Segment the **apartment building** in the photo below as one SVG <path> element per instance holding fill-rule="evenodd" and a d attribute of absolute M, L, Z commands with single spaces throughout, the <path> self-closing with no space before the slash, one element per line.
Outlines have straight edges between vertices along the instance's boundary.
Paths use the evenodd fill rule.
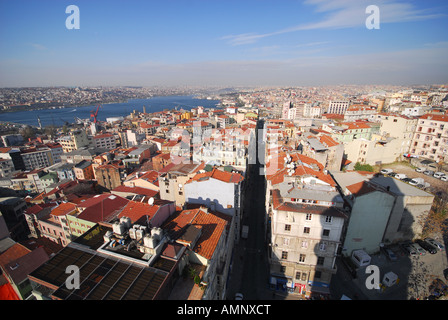
<path fill-rule="evenodd" d="M 241 222 L 241 188 L 244 178 L 240 173 L 224 171 L 214 168 L 208 172 L 201 170 L 184 184 L 185 200 L 190 204 L 198 204 L 206 206 L 212 211 L 217 211 L 233 217 L 232 222 L 235 233 L 235 241 L 239 241 Z"/>
<path fill-rule="evenodd" d="M 448 162 L 448 115 L 425 114 L 427 115 L 419 117 L 410 147 L 410 153 L 416 155 L 421 156 L 439 162 Z"/>
<path fill-rule="evenodd" d="M 185 195 L 184 188 L 185 183 L 191 179 L 198 171 L 204 168 L 204 163 L 198 164 L 190 163 L 192 164 L 181 164 L 175 165 L 165 172 L 160 172 L 159 182 L 158 182 L 160 190 L 160 198 L 165 200 L 174 201 L 177 206 L 183 207 L 186 201 Z"/>
<path fill-rule="evenodd" d="M 240 170 L 245 171 L 247 166 L 248 149 L 254 138 L 254 132 L 252 129 L 245 127 L 222 130 L 212 130 L 209 135 L 205 136 L 202 140 L 198 141 L 194 139 L 193 142 L 193 161 L 196 163 L 204 162 L 219 166 L 232 166 Z"/>
<path fill-rule="evenodd" d="M 0 177 L 6 177 L 11 175 L 14 171 L 14 165 L 11 159 L 1 159 L 0 157 Z"/>
<path fill-rule="evenodd" d="M 67 220 L 66 215 L 72 215 L 77 212 L 77 208 L 75 204 L 67 202 L 68 203 L 62 203 L 52 209 L 49 215 L 38 220 L 39 228 L 42 235 L 44 237 L 65 247 L 71 240 L 70 231 Z"/>
<path fill-rule="evenodd" d="M 92 162 L 84 160 L 77 164 L 73 167 L 73 171 L 75 175 L 76 178 L 80 180 L 91 180 L 95 178 L 92 165 Z"/>
<path fill-rule="evenodd" d="M 111 162 L 106 163 L 94 168 L 94 174 L 98 182 L 98 184 L 104 187 L 109 190 L 111 190 L 121 185 L 125 177 L 125 169 L 121 162 Z"/>
<path fill-rule="evenodd" d="M 19 148 L 1 147 L 0 148 L 0 159 L 12 160 L 14 167 L 15 170 L 25 170 L 25 166 L 22 159 L 21 152 Z"/>
<path fill-rule="evenodd" d="M 270 237 L 270 283 L 274 288 L 285 287 L 289 290 L 309 297 L 314 294 L 329 294 L 329 286 L 332 275 L 336 273 L 335 261 L 337 252 L 340 248 L 344 225 L 347 216 L 343 209 L 343 200 L 336 188 L 336 184 L 326 172 L 323 166 L 315 160 L 297 153 L 280 153 L 277 157 L 278 171 L 267 177 L 267 202 L 268 214 L 271 220 Z"/>
<path fill-rule="evenodd" d="M 86 132 L 82 130 L 76 130 L 75 131 L 71 131 L 68 135 L 58 138 L 58 141 L 62 147 L 64 153 L 71 152 L 75 150 L 77 150 L 83 147 L 88 147 L 90 142 Z"/>
<path fill-rule="evenodd" d="M 95 148 L 102 148 L 110 150 L 116 148 L 116 140 L 113 134 L 107 133 L 106 134 L 102 134 L 93 136 L 92 140 Z"/>
<path fill-rule="evenodd" d="M 325 169 L 332 171 L 340 171 L 342 163 L 344 152 L 344 145 L 332 139 L 329 135 L 324 134 L 317 136 L 308 135 L 307 137 L 303 136 L 300 142 L 302 149 L 302 154 L 310 157 L 316 160 L 324 165 Z"/>
<path fill-rule="evenodd" d="M 341 114 L 341 115 L 345 114 L 350 105 L 350 101 L 342 100 L 331 100 L 333 101 L 329 101 L 329 104 L 327 109 L 327 113 L 332 114 Z"/>
<path fill-rule="evenodd" d="M 54 164 L 53 155 L 51 149 L 47 147 L 40 146 L 38 147 L 34 147 L 23 149 L 21 150 L 21 154 L 25 168 L 25 170 L 30 171 L 35 169 L 44 168 L 50 166 Z"/>

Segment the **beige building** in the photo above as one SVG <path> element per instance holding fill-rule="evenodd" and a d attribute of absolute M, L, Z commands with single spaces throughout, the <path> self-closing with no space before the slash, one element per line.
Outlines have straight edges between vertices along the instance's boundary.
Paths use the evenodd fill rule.
<path fill-rule="evenodd" d="M 431 159 L 437 162 L 448 162 L 448 115 L 444 115 L 426 114 L 426 115 L 419 117 L 414 135 L 412 141 L 409 153 Z"/>
<path fill-rule="evenodd" d="M 187 181 L 195 175 L 199 170 L 204 168 L 204 163 L 198 164 L 192 163 L 190 164 L 179 164 L 172 167 L 169 171 L 165 173 L 161 173 L 159 178 L 160 198 L 164 200 L 174 201 L 177 206 L 182 206 L 186 203 L 185 197 L 184 186 Z"/>
<path fill-rule="evenodd" d="M 356 139 L 344 144 L 345 149 L 344 150 L 346 159 L 347 159 L 354 163 L 368 164 L 373 165 L 391 163 L 399 160 L 402 155 L 401 151 L 401 146 L 402 142 L 398 139 L 394 138 L 384 138 L 378 135 L 372 135 L 371 140 L 363 139 Z"/>
<path fill-rule="evenodd" d="M 64 153 L 70 152 L 78 149 L 84 147 L 88 147 L 89 145 L 89 140 L 87 135 L 85 131 L 79 130 L 75 130 L 77 131 L 72 131 L 67 135 L 59 138 L 58 141 L 62 146 Z"/>

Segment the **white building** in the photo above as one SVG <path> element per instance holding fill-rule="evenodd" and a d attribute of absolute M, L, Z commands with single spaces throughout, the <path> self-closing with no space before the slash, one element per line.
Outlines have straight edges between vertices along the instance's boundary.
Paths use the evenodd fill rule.
<path fill-rule="evenodd" d="M 201 171 L 184 184 L 185 201 L 191 204 L 201 204 L 206 206 L 213 211 L 217 211 L 229 215 L 233 217 L 232 222 L 235 228 L 235 241 L 238 241 L 240 232 L 241 208 L 241 184 L 244 179 L 241 174 L 233 172 L 222 171 L 215 168 L 209 172 Z"/>
<path fill-rule="evenodd" d="M 329 101 L 329 105 L 327 109 L 327 113 L 332 114 L 345 114 L 349 106 L 350 102 L 351 101 L 340 100 L 336 100 L 334 101 Z"/>

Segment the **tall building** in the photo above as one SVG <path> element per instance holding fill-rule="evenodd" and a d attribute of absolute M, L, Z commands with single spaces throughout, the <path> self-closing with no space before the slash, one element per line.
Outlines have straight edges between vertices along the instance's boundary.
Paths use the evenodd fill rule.
<path fill-rule="evenodd" d="M 271 250 L 269 259 L 270 265 L 270 284 L 277 288 L 284 288 L 309 297 L 315 294 L 329 295 L 329 286 L 332 276 L 337 270 L 335 259 L 341 245 L 341 240 L 345 221 L 348 217 L 343 209 L 343 200 L 336 188 L 336 183 L 319 162 L 315 160 L 297 153 L 287 154 L 283 152 L 277 155 L 278 170 L 267 176 L 267 189 L 266 196 L 268 213 L 271 220 L 270 227 L 270 246 Z M 272 165 L 272 158 L 267 167 Z"/>
<path fill-rule="evenodd" d="M 21 155 L 25 166 L 25 170 L 30 171 L 40 168 L 44 168 L 53 165 L 54 163 L 52 151 L 51 149 L 45 146 L 46 147 L 34 147 L 23 149 L 22 148 Z"/>
<path fill-rule="evenodd" d="M 426 115 L 419 117 L 414 135 L 412 141 L 409 153 L 431 159 L 437 162 L 448 162 L 448 115 L 444 115 L 426 114 Z"/>

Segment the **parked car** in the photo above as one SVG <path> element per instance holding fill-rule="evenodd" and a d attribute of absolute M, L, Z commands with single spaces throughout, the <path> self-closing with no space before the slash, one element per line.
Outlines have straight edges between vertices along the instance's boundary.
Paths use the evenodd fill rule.
<path fill-rule="evenodd" d="M 426 255 L 426 250 L 421 247 L 418 243 L 412 243 L 411 245 L 413 246 L 419 255 Z"/>
<path fill-rule="evenodd" d="M 431 170 L 427 170 L 423 172 L 424 174 L 429 176 L 433 176 L 433 175 L 435 172 Z"/>
<path fill-rule="evenodd" d="M 433 176 L 438 179 L 443 178 L 441 177 L 445 176 L 445 173 L 441 172 L 435 172 Z"/>
<path fill-rule="evenodd" d="M 395 178 L 402 180 L 408 177 L 404 174 L 397 174 L 396 173 Z"/>
<path fill-rule="evenodd" d="M 443 251 L 445 249 L 444 245 L 440 243 L 441 242 L 435 240 L 431 238 L 425 238 L 424 240 L 435 247 L 440 251 Z"/>
<path fill-rule="evenodd" d="M 414 170 L 417 172 L 424 172 L 425 170 L 425 168 L 419 167 Z"/>
<path fill-rule="evenodd" d="M 398 259 L 398 258 L 392 250 L 388 248 L 382 247 L 383 251 L 387 258 L 391 261 L 397 261 Z"/>
<path fill-rule="evenodd" d="M 435 247 L 429 243 L 420 239 L 417 239 L 416 242 L 419 245 L 424 249 L 432 254 L 438 253 L 437 252 L 437 248 Z"/>
<path fill-rule="evenodd" d="M 380 172 L 383 174 L 387 175 L 388 174 L 392 173 L 394 171 L 391 169 L 382 169 Z"/>
<path fill-rule="evenodd" d="M 414 178 L 408 183 L 415 186 L 417 186 L 419 184 L 423 184 L 425 182 L 423 178 Z"/>
<path fill-rule="evenodd" d="M 394 177 L 398 174 L 394 172 L 392 172 L 388 174 L 388 176 L 393 177 Z"/>
<path fill-rule="evenodd" d="M 401 180 L 404 182 L 410 183 L 409 182 L 413 179 L 408 177 Z"/>
<path fill-rule="evenodd" d="M 448 176 L 446 175 L 440 178 L 442 181 L 448 182 Z"/>
<path fill-rule="evenodd" d="M 410 244 L 412 243 L 404 243 L 400 245 L 405 251 L 407 253 L 411 256 L 416 256 L 418 255 L 417 250 Z"/>

